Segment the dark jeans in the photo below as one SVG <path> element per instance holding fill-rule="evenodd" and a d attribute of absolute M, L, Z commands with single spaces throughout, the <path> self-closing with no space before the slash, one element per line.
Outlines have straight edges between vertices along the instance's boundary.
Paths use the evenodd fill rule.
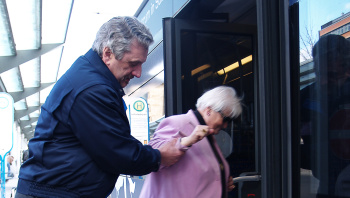
<path fill-rule="evenodd" d="M 28 195 L 24 195 L 20 193 L 16 192 L 15 198 L 39 198 L 37 197 L 30 196 Z"/>

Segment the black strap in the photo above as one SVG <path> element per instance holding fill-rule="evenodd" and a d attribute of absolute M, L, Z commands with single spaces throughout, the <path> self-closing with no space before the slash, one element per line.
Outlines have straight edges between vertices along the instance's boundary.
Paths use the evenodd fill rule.
<path fill-rule="evenodd" d="M 195 112 L 194 110 L 194 113 L 196 117 L 201 125 L 206 125 L 206 124 L 203 118 L 200 113 L 196 110 Z"/>
<path fill-rule="evenodd" d="M 224 198 L 226 194 L 226 189 L 225 174 L 224 165 L 222 160 L 219 154 L 214 145 L 214 140 L 212 135 L 207 136 L 208 139 L 211 147 L 216 157 L 219 164 L 220 170 L 221 179 L 222 185 L 222 196 L 220 197 Z M 198 120 L 201 125 L 206 125 L 206 124 L 203 118 L 199 112 L 198 111 L 194 111 L 195 114 Z"/>
<path fill-rule="evenodd" d="M 207 136 L 207 137 L 214 153 L 216 157 L 219 164 L 221 177 L 222 187 L 222 196 L 220 197 L 224 198 L 226 194 L 226 188 L 225 173 L 224 164 L 217 150 L 214 145 L 214 142 L 213 135 L 211 135 Z"/>

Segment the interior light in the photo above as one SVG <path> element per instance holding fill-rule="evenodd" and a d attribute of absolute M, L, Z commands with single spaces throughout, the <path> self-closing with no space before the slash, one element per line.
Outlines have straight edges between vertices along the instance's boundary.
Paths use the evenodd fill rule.
<path fill-rule="evenodd" d="M 205 65 L 199 67 L 191 71 L 191 75 L 193 76 L 198 73 L 210 67 L 210 65 L 209 64 L 205 64 Z"/>
<path fill-rule="evenodd" d="M 239 65 L 238 61 L 228 66 L 223 69 L 219 70 L 217 73 L 218 75 L 222 75 L 231 71 L 239 67 Z M 241 64 L 244 65 L 252 61 L 252 55 L 250 55 L 246 57 L 241 60 Z"/>
<path fill-rule="evenodd" d="M 199 77 L 198 78 L 198 82 L 208 77 L 212 76 L 213 72 L 209 71 L 211 72 L 208 72 L 204 74 Z"/>

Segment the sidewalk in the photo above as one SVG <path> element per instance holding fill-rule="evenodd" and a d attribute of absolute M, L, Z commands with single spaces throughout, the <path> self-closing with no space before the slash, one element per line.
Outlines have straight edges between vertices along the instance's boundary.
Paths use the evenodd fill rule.
<path fill-rule="evenodd" d="M 18 178 L 18 174 L 14 174 L 16 175 L 12 178 L 6 181 L 5 186 L 5 198 L 9 198 L 14 198 L 12 197 L 11 196 L 12 190 L 12 188 L 17 187 Z M 0 187 L 0 193 L 1 191 L 2 190 Z M 1 198 L 1 194 L 0 194 L 0 198 Z M 13 196 L 15 195 L 12 195 Z"/>

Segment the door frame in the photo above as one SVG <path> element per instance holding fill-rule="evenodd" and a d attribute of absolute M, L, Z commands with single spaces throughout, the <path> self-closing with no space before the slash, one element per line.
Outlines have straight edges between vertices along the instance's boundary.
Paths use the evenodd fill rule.
<path fill-rule="evenodd" d="M 294 35 L 294 39 L 290 40 L 289 17 L 289 1 L 271 0 L 267 1 L 263 0 L 257 0 L 257 27 L 242 25 L 238 25 L 223 23 L 202 22 L 198 21 L 195 22 L 182 19 L 166 18 L 163 19 L 163 28 L 165 83 L 165 116 L 183 113 L 181 109 L 181 100 L 182 96 L 181 89 L 181 71 L 180 34 L 181 28 L 196 30 L 203 30 L 203 26 L 209 33 L 219 33 L 230 32 L 231 27 L 236 33 L 254 32 L 256 41 L 255 52 L 254 74 L 255 84 L 255 122 L 257 158 L 256 163 L 256 167 L 261 174 L 261 186 L 263 198 L 278 198 L 282 197 L 286 198 L 299 197 L 300 192 L 299 187 L 300 183 L 299 178 L 299 172 L 298 135 L 297 113 L 292 113 L 292 109 L 297 109 L 297 103 L 292 102 L 296 87 L 294 78 L 297 76 L 295 66 L 295 57 L 291 61 L 291 52 L 295 53 L 295 45 L 290 46 L 290 42 L 297 42 Z"/>
<path fill-rule="evenodd" d="M 297 103 L 291 102 L 299 99 L 295 97 L 296 82 L 298 74 L 296 74 L 295 61 L 296 57 L 290 54 L 295 53 L 295 47 L 293 42 L 299 42 L 295 33 L 299 34 L 298 31 L 290 31 L 289 1 L 271 0 L 257 0 L 258 50 L 258 60 L 259 64 L 258 71 L 259 78 L 258 93 L 258 97 L 259 105 L 257 113 L 258 129 L 261 134 L 261 152 L 262 198 L 278 198 L 282 197 L 286 198 L 299 197 L 300 174 L 299 157 L 295 148 L 299 146 L 298 136 L 299 132 L 297 119 L 298 109 Z M 294 113 L 292 115 L 292 108 Z"/>

